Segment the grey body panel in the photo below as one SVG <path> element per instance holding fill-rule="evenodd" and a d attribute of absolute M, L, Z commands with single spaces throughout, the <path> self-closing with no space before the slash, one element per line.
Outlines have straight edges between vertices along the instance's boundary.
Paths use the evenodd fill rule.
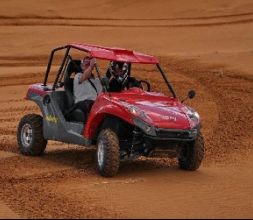
<path fill-rule="evenodd" d="M 66 102 L 65 91 L 55 91 L 50 93 L 43 97 L 39 96 L 40 95 L 33 94 L 28 98 L 37 103 L 40 108 L 43 115 L 43 134 L 45 139 L 50 140 L 54 140 L 63 142 L 68 143 L 81 145 L 88 146 L 91 144 L 91 141 L 83 137 L 84 124 L 79 122 L 70 122 L 66 120 L 62 112 L 62 108 L 63 110 Z"/>

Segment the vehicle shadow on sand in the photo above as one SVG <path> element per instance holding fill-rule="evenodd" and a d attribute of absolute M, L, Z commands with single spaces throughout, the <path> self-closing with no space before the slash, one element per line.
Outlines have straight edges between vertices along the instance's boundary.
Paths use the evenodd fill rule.
<path fill-rule="evenodd" d="M 52 150 L 45 152 L 42 158 L 44 160 L 48 160 L 48 161 L 57 163 L 63 165 L 72 167 L 78 169 L 83 169 L 83 168 L 88 166 L 88 167 L 95 163 L 95 153 L 96 153 L 95 149 L 79 148 L 77 149 L 62 149 Z"/>
<path fill-rule="evenodd" d="M 96 170 L 96 151 L 94 148 L 90 149 L 85 148 L 83 149 L 66 149 L 52 150 L 45 153 L 41 159 L 44 160 L 59 164 L 64 166 L 68 166 L 80 170 L 92 170 L 90 169 Z M 166 158 L 151 158 L 141 157 L 134 160 L 125 161 L 121 161 L 118 173 L 120 175 L 126 173 L 126 174 L 144 172 L 142 171 L 149 170 L 149 171 L 164 168 L 176 168 L 177 164 L 175 160 L 170 159 Z"/>

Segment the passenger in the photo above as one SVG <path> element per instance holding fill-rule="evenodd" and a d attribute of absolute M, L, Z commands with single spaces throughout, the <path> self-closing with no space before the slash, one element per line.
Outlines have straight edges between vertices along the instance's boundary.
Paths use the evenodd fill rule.
<path fill-rule="evenodd" d="M 96 59 L 85 56 L 81 62 L 81 68 L 82 72 L 79 72 L 75 75 L 74 80 L 74 98 L 75 102 L 79 108 L 83 111 L 86 116 L 86 118 L 88 114 L 98 95 L 102 90 L 102 86 L 99 79 L 94 77 L 94 76 L 92 72 L 96 64 Z"/>

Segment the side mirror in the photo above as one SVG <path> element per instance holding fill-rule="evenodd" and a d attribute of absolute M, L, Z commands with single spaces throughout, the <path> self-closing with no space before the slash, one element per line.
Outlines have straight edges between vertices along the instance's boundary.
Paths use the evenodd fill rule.
<path fill-rule="evenodd" d="M 190 90 L 188 93 L 188 97 L 189 99 L 193 99 L 194 98 L 196 94 L 195 90 Z"/>
<path fill-rule="evenodd" d="M 190 90 L 188 93 L 187 97 L 181 101 L 182 103 L 189 98 L 189 99 L 193 99 L 194 98 L 196 94 L 195 90 Z"/>

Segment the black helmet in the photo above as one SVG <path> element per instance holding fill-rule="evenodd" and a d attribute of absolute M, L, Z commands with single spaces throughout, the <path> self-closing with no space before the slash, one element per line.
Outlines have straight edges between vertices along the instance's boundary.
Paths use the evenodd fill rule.
<path fill-rule="evenodd" d="M 111 72 L 117 81 L 122 84 L 122 86 L 126 85 L 126 84 L 128 80 L 128 64 L 123 62 L 112 61 L 111 64 Z M 119 70 L 122 72 L 119 74 L 117 74 L 118 69 Z"/>

